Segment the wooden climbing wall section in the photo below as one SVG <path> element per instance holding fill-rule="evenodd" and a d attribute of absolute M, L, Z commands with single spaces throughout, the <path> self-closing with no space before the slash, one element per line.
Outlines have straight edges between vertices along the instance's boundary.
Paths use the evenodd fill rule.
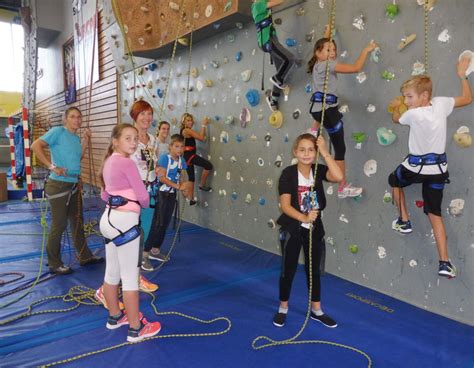
<path fill-rule="evenodd" d="M 38 138 L 53 126 L 62 125 L 62 116 L 56 112 L 65 110 L 71 106 L 76 106 L 83 112 L 83 128 L 88 124 L 92 132 L 91 153 L 92 162 L 89 161 L 89 155 L 87 151 L 81 166 L 81 177 L 85 183 L 95 184 L 95 176 L 93 170 L 97 173 L 101 165 L 104 153 L 110 141 L 110 132 L 117 123 L 118 117 L 117 94 L 117 73 L 110 49 L 104 31 L 104 19 L 100 11 L 99 16 L 98 42 L 99 46 L 99 81 L 93 84 L 90 111 L 89 107 L 89 86 L 77 91 L 77 101 L 69 106 L 65 104 L 64 92 L 59 93 L 37 103 L 33 131 L 34 139 Z"/>
<path fill-rule="evenodd" d="M 197 41 L 214 35 L 235 26 L 235 22 L 245 22 L 251 19 L 250 16 L 251 0 L 184 0 L 184 15 L 183 20 L 180 24 L 181 8 L 182 0 L 170 1 L 136 0 L 116 0 L 116 17 L 122 20 L 131 52 L 138 56 L 154 58 L 167 54 L 176 37 L 179 28 L 180 32 L 179 37 L 184 37 L 190 33 L 194 27 L 193 41 Z"/>

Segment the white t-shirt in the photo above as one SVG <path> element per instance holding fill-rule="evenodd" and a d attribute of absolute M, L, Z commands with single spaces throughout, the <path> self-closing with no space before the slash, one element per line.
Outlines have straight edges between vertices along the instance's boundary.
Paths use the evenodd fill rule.
<path fill-rule="evenodd" d="M 312 197 L 316 198 L 316 190 L 310 192 L 311 188 L 314 183 L 314 179 L 313 172 L 311 169 L 309 179 L 305 178 L 298 170 L 298 202 L 300 207 L 300 211 L 305 214 L 309 213 L 312 208 Z M 310 229 L 310 224 L 308 223 L 301 223 L 301 226 Z M 319 207 L 316 200 L 316 209 Z"/>
<path fill-rule="evenodd" d="M 143 144 L 142 142 L 138 142 L 138 146 L 136 150 L 130 157 L 136 164 L 138 168 L 141 177 L 143 181 L 153 182 L 156 178 L 155 169 L 158 161 L 157 154 L 157 142 L 156 137 L 147 132 L 149 139 L 148 144 Z"/>
<path fill-rule="evenodd" d="M 408 146 L 410 155 L 424 155 L 430 153 L 445 154 L 446 144 L 447 118 L 453 110 L 454 106 L 454 98 L 450 97 L 436 97 L 431 100 L 431 105 L 407 110 L 401 117 L 399 121 L 401 125 L 408 125 L 410 128 Z M 421 174 L 429 175 L 440 174 L 440 170 L 438 165 L 424 165 L 420 173 Z M 413 172 L 419 172 L 420 166 L 410 166 L 407 159 L 401 164 L 409 170 Z M 442 172 L 447 172 L 447 165 L 441 165 Z"/>

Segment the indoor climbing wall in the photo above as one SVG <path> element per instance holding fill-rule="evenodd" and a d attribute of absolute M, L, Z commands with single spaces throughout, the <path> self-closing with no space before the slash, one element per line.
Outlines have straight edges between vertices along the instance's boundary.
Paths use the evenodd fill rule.
<path fill-rule="evenodd" d="M 391 229 L 391 223 L 398 213 L 391 202 L 387 176 L 407 154 L 408 128 L 393 125 L 387 110 L 387 103 L 398 94 L 401 82 L 423 69 L 424 56 L 423 9 L 415 0 L 395 0 L 396 7 L 385 8 L 394 1 L 346 0 L 338 3 L 335 25 L 338 59 L 345 63 L 353 63 L 370 40 L 377 40 L 381 52 L 368 59 L 362 72 L 357 74 L 340 75 L 338 85 L 341 111 L 344 115 L 347 152 L 348 179 L 355 185 L 364 187 L 364 195 L 358 199 L 337 199 L 337 185 L 326 185 L 328 204 L 324 216 L 327 238 L 326 271 L 344 278 L 455 319 L 474 325 L 474 227 L 473 223 L 474 207 L 472 191 L 474 170 L 473 147 L 468 145 L 474 117 L 472 105 L 455 111 L 449 118 L 447 151 L 452 183 L 446 186 L 443 205 L 451 260 L 458 268 L 458 278 L 449 280 L 437 276 L 438 256 L 430 225 L 422 210 L 421 186 L 414 186 L 405 191 L 414 229 L 413 234 L 402 236 Z M 291 92 L 280 104 L 284 122 L 269 123 L 270 112 L 261 89 L 262 77 L 266 89 L 270 88 L 269 77 L 274 74 L 274 67 L 257 47 L 255 25 L 238 23 L 230 31 L 220 32 L 218 22 L 214 23 L 208 38 L 192 46 L 188 109 L 196 118 L 198 128 L 204 115 L 211 118 L 208 141 L 198 145 L 198 152 L 211 160 L 215 167 L 211 182 L 212 193 L 197 192 L 198 206 L 185 206 L 185 219 L 278 254 L 278 228 L 274 225 L 279 215 L 277 188 L 281 169 L 291 164 L 293 140 L 310 126 L 309 105 L 312 78 L 305 70 L 315 42 L 321 36 L 328 21 L 329 0 L 313 0 L 299 3 L 273 15 L 280 41 L 288 47 L 300 62 L 290 78 Z M 132 59 L 124 53 L 123 39 L 110 7 L 110 2 L 105 2 L 106 14 L 110 23 L 108 38 L 120 73 L 122 121 L 129 122 L 128 109 L 135 98 L 144 98 L 155 106 L 155 117 L 170 120 L 174 132 L 179 131 L 179 119 L 185 109 L 188 67 L 188 49 L 177 52 L 170 78 L 168 57 L 157 60 L 136 58 L 134 73 Z M 473 5 L 471 0 L 457 0 L 455 8 L 450 1 L 438 0 L 429 14 L 429 72 L 434 80 L 434 95 L 455 96 L 461 92 L 455 65 L 460 53 L 473 45 L 472 19 Z M 165 97 L 164 110 L 160 115 L 160 107 Z M 169 92 L 165 93 L 168 80 Z"/>

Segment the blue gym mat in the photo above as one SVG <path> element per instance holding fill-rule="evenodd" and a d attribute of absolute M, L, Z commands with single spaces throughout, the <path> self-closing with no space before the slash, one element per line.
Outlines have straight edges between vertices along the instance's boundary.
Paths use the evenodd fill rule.
<path fill-rule="evenodd" d="M 207 320 L 225 315 L 233 322 L 229 333 L 219 336 L 167 338 L 148 341 L 85 357 L 60 366 L 81 367 L 129 367 L 144 366 L 177 367 L 367 367 L 367 360 L 357 352 L 330 345 L 308 344 L 272 347 L 255 352 L 250 345 L 256 336 L 265 335 L 277 340 L 287 339 L 297 332 L 304 320 L 307 306 L 306 283 L 302 266 L 295 277 L 287 323 L 283 328 L 273 327 L 272 320 L 278 304 L 278 282 L 280 267 L 280 257 L 217 233 L 188 223 L 183 223 L 180 240 L 167 264 L 160 271 L 145 274 L 149 279 L 159 284 L 155 303 L 159 312 L 176 311 Z M 339 322 L 334 330 L 310 320 L 299 340 L 325 340 L 350 346 L 363 351 L 371 357 L 373 367 L 451 367 L 474 368 L 474 328 L 439 316 L 331 275 L 322 278 L 322 308 Z M 99 350 L 125 342 L 127 329 L 109 330 L 105 328 L 107 312 L 102 306 L 81 306 L 73 311 L 29 316 L 0 327 L 0 367 L 34 367 Z M 56 277 L 36 286 L 28 296 L 13 305 L 0 309 L 0 323 L 22 312 L 34 301 L 48 296 L 65 294 L 72 286 L 83 285 L 94 289 L 102 285 L 104 265 L 81 267 L 76 263 L 73 251 L 65 238 L 63 258 L 75 271 L 72 275 Z M 0 294 L 33 279 L 39 270 L 41 236 L 0 235 L 0 272 L 23 272 L 26 278 L 0 288 Z M 226 322 L 204 324 L 175 315 L 155 316 L 148 295 L 141 293 L 141 309 L 148 320 L 162 322 L 160 335 L 194 333 L 212 333 L 226 328 Z M 21 224 L 0 225 L 0 232 L 40 232 L 38 211 L 22 212 L 22 220 L 32 220 Z M 52 299 L 32 311 L 66 308 L 73 305 Z M 88 238 L 96 253 L 103 254 L 103 246 L 98 236 Z M 4 217 L 9 204 L 0 206 L 0 221 L 13 221 L 17 216 Z M 0 299 L 0 306 L 23 294 L 19 292 Z M 164 247 L 165 252 L 175 234 L 169 230 Z M 45 259 L 43 270 L 47 271 Z"/>

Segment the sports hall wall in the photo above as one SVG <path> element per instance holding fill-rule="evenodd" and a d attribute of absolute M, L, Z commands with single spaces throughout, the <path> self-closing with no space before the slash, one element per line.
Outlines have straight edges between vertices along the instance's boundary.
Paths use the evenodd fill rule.
<path fill-rule="evenodd" d="M 437 277 L 437 252 L 428 220 L 420 207 L 421 189 L 418 185 L 407 190 L 407 200 L 414 227 L 413 234 L 403 237 L 391 230 L 391 221 L 399 215 L 387 196 L 390 191 L 386 178 L 407 154 L 408 129 L 392 125 L 386 104 L 398 94 L 401 83 L 409 77 L 416 62 L 423 62 L 423 8 L 414 0 L 398 0 L 399 12 L 392 21 L 385 14 L 385 6 L 392 1 L 358 0 L 338 1 L 336 20 L 338 56 L 342 62 L 354 62 L 365 45 L 373 38 L 379 43 L 382 52 L 378 63 L 367 60 L 363 70 L 365 74 L 340 76 L 338 86 L 341 105 L 345 105 L 344 119 L 347 150 L 347 171 L 349 180 L 366 190 L 360 200 L 336 198 L 336 185 L 327 185 L 328 204 L 324 216 L 327 238 L 326 271 L 418 306 L 469 324 L 474 325 L 474 237 L 472 188 L 474 170 L 473 147 L 461 148 L 451 138 L 460 126 L 473 127 L 473 105 L 454 111 L 449 118 L 447 153 L 449 158 L 451 184 L 447 185 L 443 204 L 448 234 L 450 257 L 458 269 L 458 277 L 452 281 Z M 281 21 L 276 30 L 282 43 L 295 41 L 295 46 L 289 48 L 303 64 L 292 73 L 290 98 L 280 104 L 284 117 L 283 127 L 275 129 L 268 124 L 269 111 L 261 87 L 263 54 L 256 47 L 255 27 L 250 22 L 222 34 L 216 21 L 213 36 L 193 45 L 191 66 L 199 72 L 190 79 L 189 110 L 199 122 L 206 115 L 212 118 L 207 142 L 199 145 L 199 154 L 209 157 L 215 167 L 211 193 L 198 192 L 199 206 L 184 208 L 185 219 L 275 253 L 279 252 L 277 228 L 274 224 L 279 215 L 277 185 L 281 170 L 292 162 L 291 145 L 295 138 L 310 126 L 308 85 L 311 79 L 305 68 L 316 40 L 321 36 L 328 21 L 329 0 L 303 2 L 275 14 Z M 455 66 L 459 54 L 473 45 L 473 4 L 471 0 L 438 1 L 429 15 L 429 71 L 434 81 L 434 95 L 455 96 L 461 90 Z M 135 98 L 144 98 L 155 106 L 155 117 L 158 118 L 169 68 L 169 54 L 161 60 L 136 58 L 136 74 L 132 70 L 131 58 L 124 53 L 124 41 L 108 0 L 104 2 L 104 15 L 112 19 L 112 25 L 105 31 L 120 75 L 121 121 L 129 122 L 128 109 Z M 162 118 L 172 122 L 173 133 L 179 130 L 179 119 L 184 110 L 187 83 L 188 49 L 180 48 L 175 58 L 170 86 Z M 376 132 L 381 126 L 390 129 L 397 137 L 393 144 L 384 147 L 378 143 Z M 250 88 L 260 93 L 260 103 L 252 108 L 244 97 Z M 267 57 L 264 66 L 264 88 L 270 88 L 268 78 L 275 72 Z M 415 32 L 417 39 L 400 52 L 397 48 L 401 39 Z M 251 111 L 251 120 L 244 129 L 238 118 L 244 106 Z M 383 74 L 395 76 L 393 80 L 382 79 Z M 240 61 L 235 60 L 238 52 L 242 52 Z M 200 1 L 201 10 L 207 2 Z"/>

